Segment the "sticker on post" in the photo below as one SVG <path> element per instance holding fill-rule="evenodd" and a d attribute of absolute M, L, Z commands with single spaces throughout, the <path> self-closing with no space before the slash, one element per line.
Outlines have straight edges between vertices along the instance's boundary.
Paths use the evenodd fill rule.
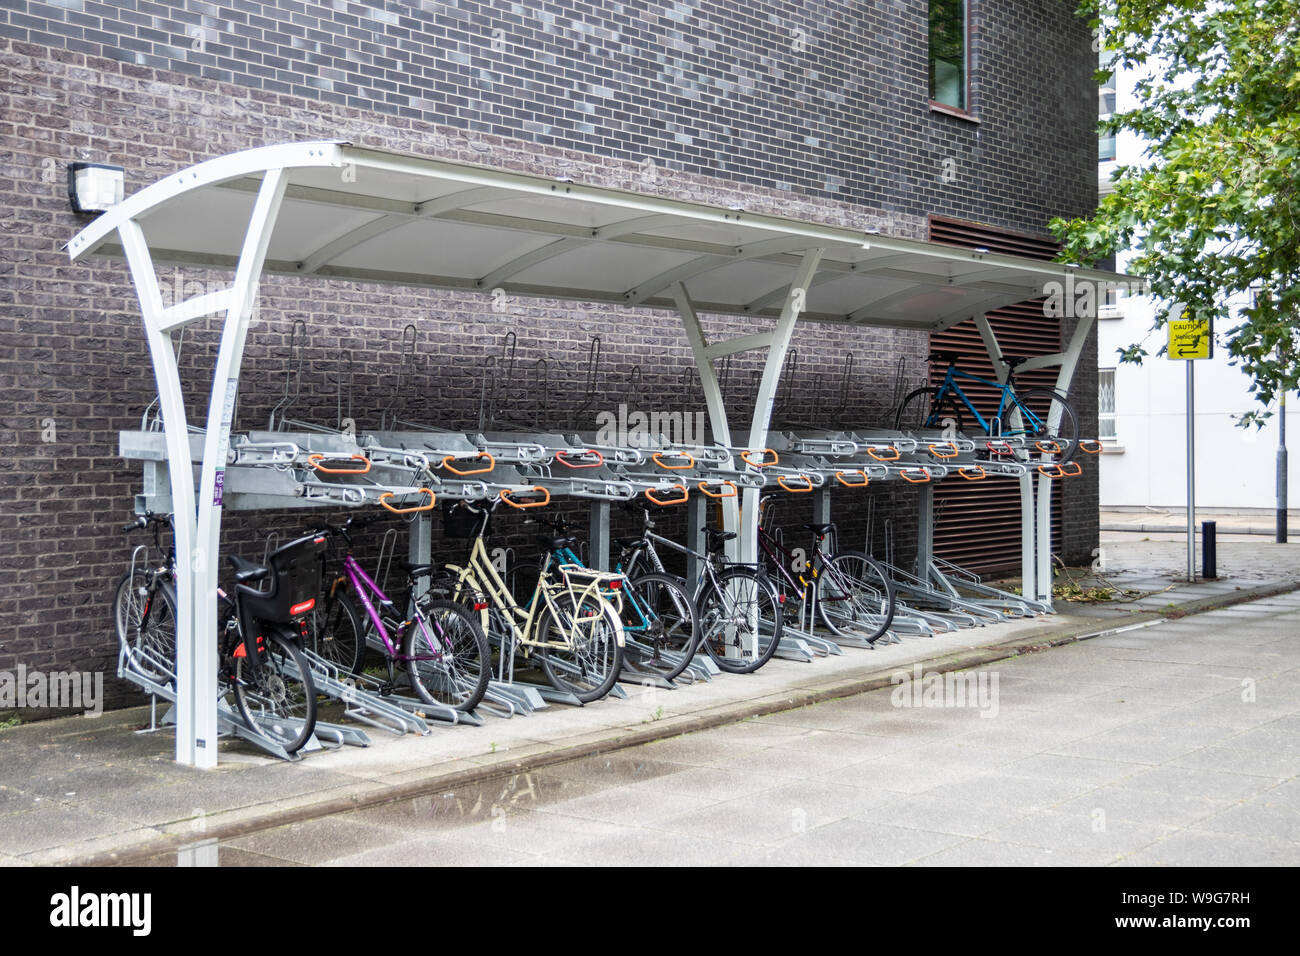
<path fill-rule="evenodd" d="M 220 507 L 223 503 L 223 497 L 225 470 L 224 468 L 218 468 L 215 473 L 214 480 L 214 493 L 213 504 Z"/>

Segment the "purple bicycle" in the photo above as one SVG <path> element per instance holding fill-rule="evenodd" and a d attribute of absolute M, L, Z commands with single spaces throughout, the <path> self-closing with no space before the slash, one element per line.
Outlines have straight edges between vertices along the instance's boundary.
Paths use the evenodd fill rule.
<path fill-rule="evenodd" d="M 490 653 L 486 636 L 474 615 L 463 606 L 449 600 L 433 598 L 428 591 L 417 594 L 418 581 L 432 574 L 432 565 L 408 565 L 406 599 L 400 606 L 388 598 L 353 556 L 351 530 L 369 524 L 369 519 L 349 519 L 343 526 L 327 525 L 313 531 L 347 542 L 340 573 L 328 577 L 329 591 L 307 622 L 305 645 L 349 673 L 360 673 L 368 643 L 384 653 L 388 674 L 387 693 L 394 691 L 398 666 L 405 667 L 412 687 L 420 700 L 470 713 L 485 695 L 491 671 Z M 365 611 L 364 621 L 354 602 L 360 602 Z"/>

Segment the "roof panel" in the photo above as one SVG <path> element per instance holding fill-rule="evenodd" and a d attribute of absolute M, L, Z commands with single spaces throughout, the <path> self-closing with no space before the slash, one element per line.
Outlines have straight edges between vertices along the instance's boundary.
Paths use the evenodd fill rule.
<path fill-rule="evenodd" d="M 121 254 L 115 229 L 130 218 L 141 222 L 151 249 L 194 264 L 227 267 L 237 258 L 255 193 L 267 169 L 284 168 L 288 184 L 270 245 L 266 270 L 357 277 L 370 281 L 466 288 L 501 285 L 508 291 L 580 300 L 639 301 L 668 304 L 670 283 L 682 280 L 703 309 L 740 314 L 771 313 L 781 308 L 785 286 L 805 249 L 821 248 L 824 256 L 809 293 L 807 318 L 932 329 L 945 327 L 971 315 L 1041 295 L 1045 284 L 1073 273 L 1076 282 L 1127 282 L 1127 276 L 868 233 L 862 231 L 436 159 L 386 152 L 334 142 L 290 144 L 231 154 L 174 174 L 133 195 L 81 231 L 68 246 L 73 259 L 94 253 Z"/>

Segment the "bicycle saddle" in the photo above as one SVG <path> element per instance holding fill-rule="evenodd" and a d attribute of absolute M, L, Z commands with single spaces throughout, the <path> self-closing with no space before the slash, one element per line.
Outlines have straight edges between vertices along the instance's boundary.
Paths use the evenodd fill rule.
<path fill-rule="evenodd" d="M 236 555 L 230 554 L 226 557 L 235 572 L 235 579 L 237 583 L 245 584 L 261 580 L 269 574 L 269 569 Z"/>
<path fill-rule="evenodd" d="M 702 530 L 708 541 L 708 546 L 710 550 L 716 550 L 720 548 L 724 542 L 733 539 L 737 537 L 737 533 L 713 528 L 706 528 Z"/>
<path fill-rule="evenodd" d="M 816 524 L 806 523 L 802 525 L 803 528 L 811 531 L 819 537 L 824 537 L 829 533 L 833 526 L 831 523 Z"/>
<path fill-rule="evenodd" d="M 645 538 L 639 537 L 630 537 L 628 538 L 618 538 L 613 541 L 618 547 L 625 550 L 632 549 L 641 549 L 646 547 L 648 543 Z"/>
<path fill-rule="evenodd" d="M 928 361 L 933 362 L 953 363 L 963 357 L 961 353 L 949 351 L 931 351 L 927 359 Z"/>
<path fill-rule="evenodd" d="M 571 536 L 559 536 L 539 535 L 536 540 L 544 547 L 550 550 L 559 550 L 570 548 L 576 543 L 578 539 Z"/>
<path fill-rule="evenodd" d="M 434 570 L 436 566 L 430 563 L 420 564 L 415 564 L 407 562 L 407 573 L 409 578 L 417 578 L 428 575 Z"/>

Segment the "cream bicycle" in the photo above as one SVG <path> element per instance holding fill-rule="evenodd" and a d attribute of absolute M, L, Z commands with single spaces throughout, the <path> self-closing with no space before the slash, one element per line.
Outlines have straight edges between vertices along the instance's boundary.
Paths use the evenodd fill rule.
<path fill-rule="evenodd" d="M 536 586 L 526 605 L 519 606 L 493 562 L 485 543 L 493 511 L 502 503 L 519 509 L 545 506 L 551 497 L 545 489 L 536 488 L 542 499 L 504 491 L 488 504 L 477 506 L 462 502 L 446 514 L 473 515 L 468 531 L 471 541 L 465 565 L 445 565 L 445 572 L 451 576 L 452 599 L 475 606 L 490 641 L 500 648 L 502 677 L 516 653 L 527 659 L 535 654 L 550 684 L 586 703 L 605 697 L 621 674 L 624 633 L 617 607 L 601 592 L 620 592 L 623 579 L 622 574 L 594 571 L 576 564 L 558 564 L 553 560 L 554 542 L 548 538 Z"/>

